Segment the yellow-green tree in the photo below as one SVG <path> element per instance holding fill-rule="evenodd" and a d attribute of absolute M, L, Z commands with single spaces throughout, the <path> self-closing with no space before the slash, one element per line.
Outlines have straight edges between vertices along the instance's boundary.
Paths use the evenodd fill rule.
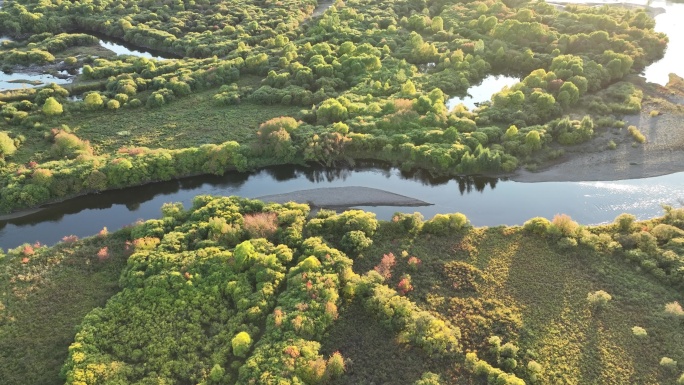
<path fill-rule="evenodd" d="M 0 158 L 5 158 L 3 157 L 9 156 L 15 153 L 17 149 L 15 145 L 13 140 L 4 132 L 0 132 Z"/>
<path fill-rule="evenodd" d="M 43 113 L 49 116 L 54 116 L 61 115 L 63 112 L 63 108 L 61 104 L 53 97 L 48 97 L 50 98 L 47 98 L 44 104 L 42 109 Z"/>

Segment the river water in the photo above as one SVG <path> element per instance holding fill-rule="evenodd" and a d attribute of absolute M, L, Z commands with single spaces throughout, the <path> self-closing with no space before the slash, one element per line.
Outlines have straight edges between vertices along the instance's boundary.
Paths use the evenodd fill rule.
<path fill-rule="evenodd" d="M 655 30 L 666 34 L 669 38 L 668 48 L 663 58 L 645 69 L 644 74 L 647 81 L 662 85 L 666 85 L 669 79 L 668 74 L 675 73 L 680 76 L 684 76 L 684 69 L 682 66 L 682 60 L 684 60 L 684 27 L 680 24 L 684 18 L 684 4 L 661 1 L 654 1 L 649 4 L 653 7 L 663 7 L 667 11 L 655 17 L 656 23 Z"/>
<path fill-rule="evenodd" d="M 476 226 L 516 225 L 536 216 L 551 218 L 556 214 L 563 213 L 584 224 L 595 224 L 609 222 L 622 212 L 633 213 L 642 220 L 662 214 L 661 204 L 665 203 L 677 206 L 684 200 L 684 173 L 644 179 L 607 182 L 567 182 L 523 183 L 484 177 L 432 178 L 425 172 L 406 173 L 382 164 L 369 162 L 350 169 L 327 169 L 320 167 L 283 166 L 273 167 L 250 173 L 231 172 L 223 176 L 202 176 L 85 196 L 49 206 L 37 213 L 16 219 L 0 222 L 0 246 L 6 249 L 27 242 L 39 241 L 44 244 L 53 244 L 65 236 L 73 234 L 81 237 L 95 234 L 104 227 L 114 230 L 141 219 L 159 218 L 161 204 L 168 202 L 181 202 L 188 208 L 194 196 L 202 194 L 221 195 L 238 195 L 250 198 L 314 188 L 352 186 L 377 188 L 428 202 L 432 206 L 414 207 L 359 207 L 376 213 L 380 219 L 390 220 L 394 212 L 420 212 L 428 219 L 438 213 L 463 212 Z"/>

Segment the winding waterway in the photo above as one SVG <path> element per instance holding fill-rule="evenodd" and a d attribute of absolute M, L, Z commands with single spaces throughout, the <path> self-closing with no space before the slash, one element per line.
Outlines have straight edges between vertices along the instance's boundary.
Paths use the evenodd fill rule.
<path fill-rule="evenodd" d="M 25 242 L 56 243 L 64 236 L 73 234 L 81 237 L 95 234 L 104 227 L 114 230 L 141 219 L 159 218 L 161 205 L 166 202 L 181 202 L 188 208 L 194 196 L 202 194 L 221 195 L 238 195 L 251 198 L 300 190 L 325 187 L 360 186 L 380 189 L 429 202 L 432 206 L 414 207 L 359 207 L 376 213 L 380 219 L 390 220 L 394 212 L 421 212 L 427 219 L 437 213 L 462 212 L 477 226 L 516 225 L 536 216 L 551 218 L 557 213 L 564 213 L 584 224 L 594 224 L 612 221 L 619 213 L 628 212 L 644 219 L 662 214 L 661 204 L 666 203 L 678 206 L 684 198 L 684 172 L 653 178 L 608 182 L 569 182 L 523 183 L 486 177 L 433 178 L 421 171 L 408 173 L 377 163 L 358 164 L 354 169 L 328 169 L 317 167 L 283 166 L 273 167 L 250 173 L 231 172 L 223 176 L 202 176 L 80 197 L 50 206 L 34 214 L 0 222 L 0 248 L 15 247 Z"/>

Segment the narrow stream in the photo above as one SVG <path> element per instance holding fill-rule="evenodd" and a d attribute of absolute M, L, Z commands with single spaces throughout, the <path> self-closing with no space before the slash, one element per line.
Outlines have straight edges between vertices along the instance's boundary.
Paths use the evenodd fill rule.
<path fill-rule="evenodd" d="M 112 51 L 118 55 L 128 55 L 149 58 L 159 60 L 171 59 L 172 55 L 159 51 L 137 47 L 119 39 L 115 39 L 101 35 L 89 33 L 99 38 L 100 39 L 99 44 L 103 47 Z"/>
<path fill-rule="evenodd" d="M 319 0 L 317 5 L 310 16 L 313 18 L 323 15 L 327 9 L 328 9 L 334 4 L 335 0 Z"/>

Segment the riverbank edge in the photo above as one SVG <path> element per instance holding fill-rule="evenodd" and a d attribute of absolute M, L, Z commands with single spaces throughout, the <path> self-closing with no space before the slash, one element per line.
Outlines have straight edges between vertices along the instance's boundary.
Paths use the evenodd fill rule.
<path fill-rule="evenodd" d="M 174 181 L 179 181 L 188 178 L 215 175 L 210 173 L 196 173 L 192 174 L 179 176 L 165 180 L 154 180 L 119 188 L 108 189 L 97 191 L 85 191 L 57 199 L 44 202 L 36 207 L 24 208 L 6 213 L 0 213 L 0 222 L 8 221 L 25 217 L 38 213 L 51 207 L 70 200 L 85 196 L 97 194 L 107 191 L 114 191 L 160 183 Z M 269 167 L 282 166 L 301 166 L 308 167 L 312 163 L 300 162 L 292 162 L 290 163 L 284 163 L 262 164 L 244 171 L 239 171 L 235 168 L 231 168 L 224 171 L 224 174 L 228 172 L 239 172 L 248 173 L 255 172 Z M 383 159 L 358 158 L 353 162 L 363 162 L 363 161 L 383 163 L 388 166 L 393 167 L 398 167 L 396 163 L 387 161 Z M 342 209 L 351 206 L 342 200 L 339 204 L 325 206 L 325 208 L 336 209 Z M 507 177 L 509 174 L 492 174 L 490 175 L 476 174 L 496 178 Z M 432 205 L 431 203 L 417 200 L 414 201 L 422 203 L 417 205 L 409 204 L 404 206 L 415 206 Z M 378 206 L 397 206 L 397 204 L 388 204 L 374 204 Z M 452 175 L 444 175 L 449 177 L 468 176 L 474 175 L 462 175 L 454 174 Z M 424 169 L 420 169 L 429 172 L 431 170 Z M 415 198 L 405 197 L 411 200 Z M 389 194 L 400 195 L 388 192 Z M 373 205 L 363 205 L 366 206 L 375 206 Z"/>
<path fill-rule="evenodd" d="M 598 129 L 591 141 L 578 145 L 565 148 L 565 154 L 555 161 L 543 165 L 539 170 L 531 171 L 520 169 L 510 176 L 510 180 L 526 183 L 550 182 L 613 181 L 650 178 L 684 172 L 684 79 L 672 73 L 667 86 L 646 82 L 641 76 L 632 76 L 630 80 L 645 93 L 640 113 L 624 116 L 625 126 L 635 126 L 646 138 L 646 143 L 639 144 L 623 129 Z M 611 141 L 617 145 L 611 150 L 607 149 Z"/>
<path fill-rule="evenodd" d="M 615 181 L 629 179 L 640 179 L 684 172 L 684 151 L 681 151 L 682 162 L 677 164 L 678 168 L 674 169 L 662 164 L 654 169 L 624 177 L 615 172 L 615 164 L 610 162 L 608 157 L 613 154 L 607 150 L 585 154 L 568 154 L 559 162 L 555 162 L 538 171 L 532 172 L 522 169 L 517 170 L 512 173 L 449 174 L 439 173 L 435 174 L 433 170 L 418 167 L 413 170 L 422 170 L 432 175 L 453 178 L 457 177 L 482 176 L 494 178 L 501 178 L 524 183 L 563 182 L 592 181 Z M 106 191 L 114 191 L 172 181 L 178 181 L 182 179 L 215 174 L 203 173 L 188 174 L 165 180 L 155 180 L 120 188 L 110 189 L 99 191 L 85 191 L 81 193 L 42 203 L 38 206 L 0 214 L 0 222 L 8 221 L 25 217 L 38 213 L 55 205 L 84 196 L 96 194 Z M 597 155 L 609 160 L 602 163 L 594 163 L 591 167 L 591 175 L 567 173 L 568 169 L 577 170 L 575 162 L 591 162 Z M 310 164 L 299 162 L 294 162 L 283 164 L 262 164 L 242 172 L 256 172 L 268 167 L 279 166 L 306 166 Z M 401 168 L 399 163 L 382 159 L 364 158 L 354 159 L 354 162 L 369 162 L 382 163 L 387 166 Z M 341 201 L 337 204 L 324 206 L 325 208 L 336 209 L 347 208 L 354 205 Z M 684 138 L 684 125 L 681 125 L 681 137 Z M 380 206 L 397 206 L 394 204 L 376 204 Z M 224 171 L 229 172 L 237 171 L 234 167 Z M 645 110 L 641 115 L 648 114 Z M 357 205 L 361 206 L 373 206 L 371 205 Z M 582 166 L 586 169 L 587 165 Z"/>

